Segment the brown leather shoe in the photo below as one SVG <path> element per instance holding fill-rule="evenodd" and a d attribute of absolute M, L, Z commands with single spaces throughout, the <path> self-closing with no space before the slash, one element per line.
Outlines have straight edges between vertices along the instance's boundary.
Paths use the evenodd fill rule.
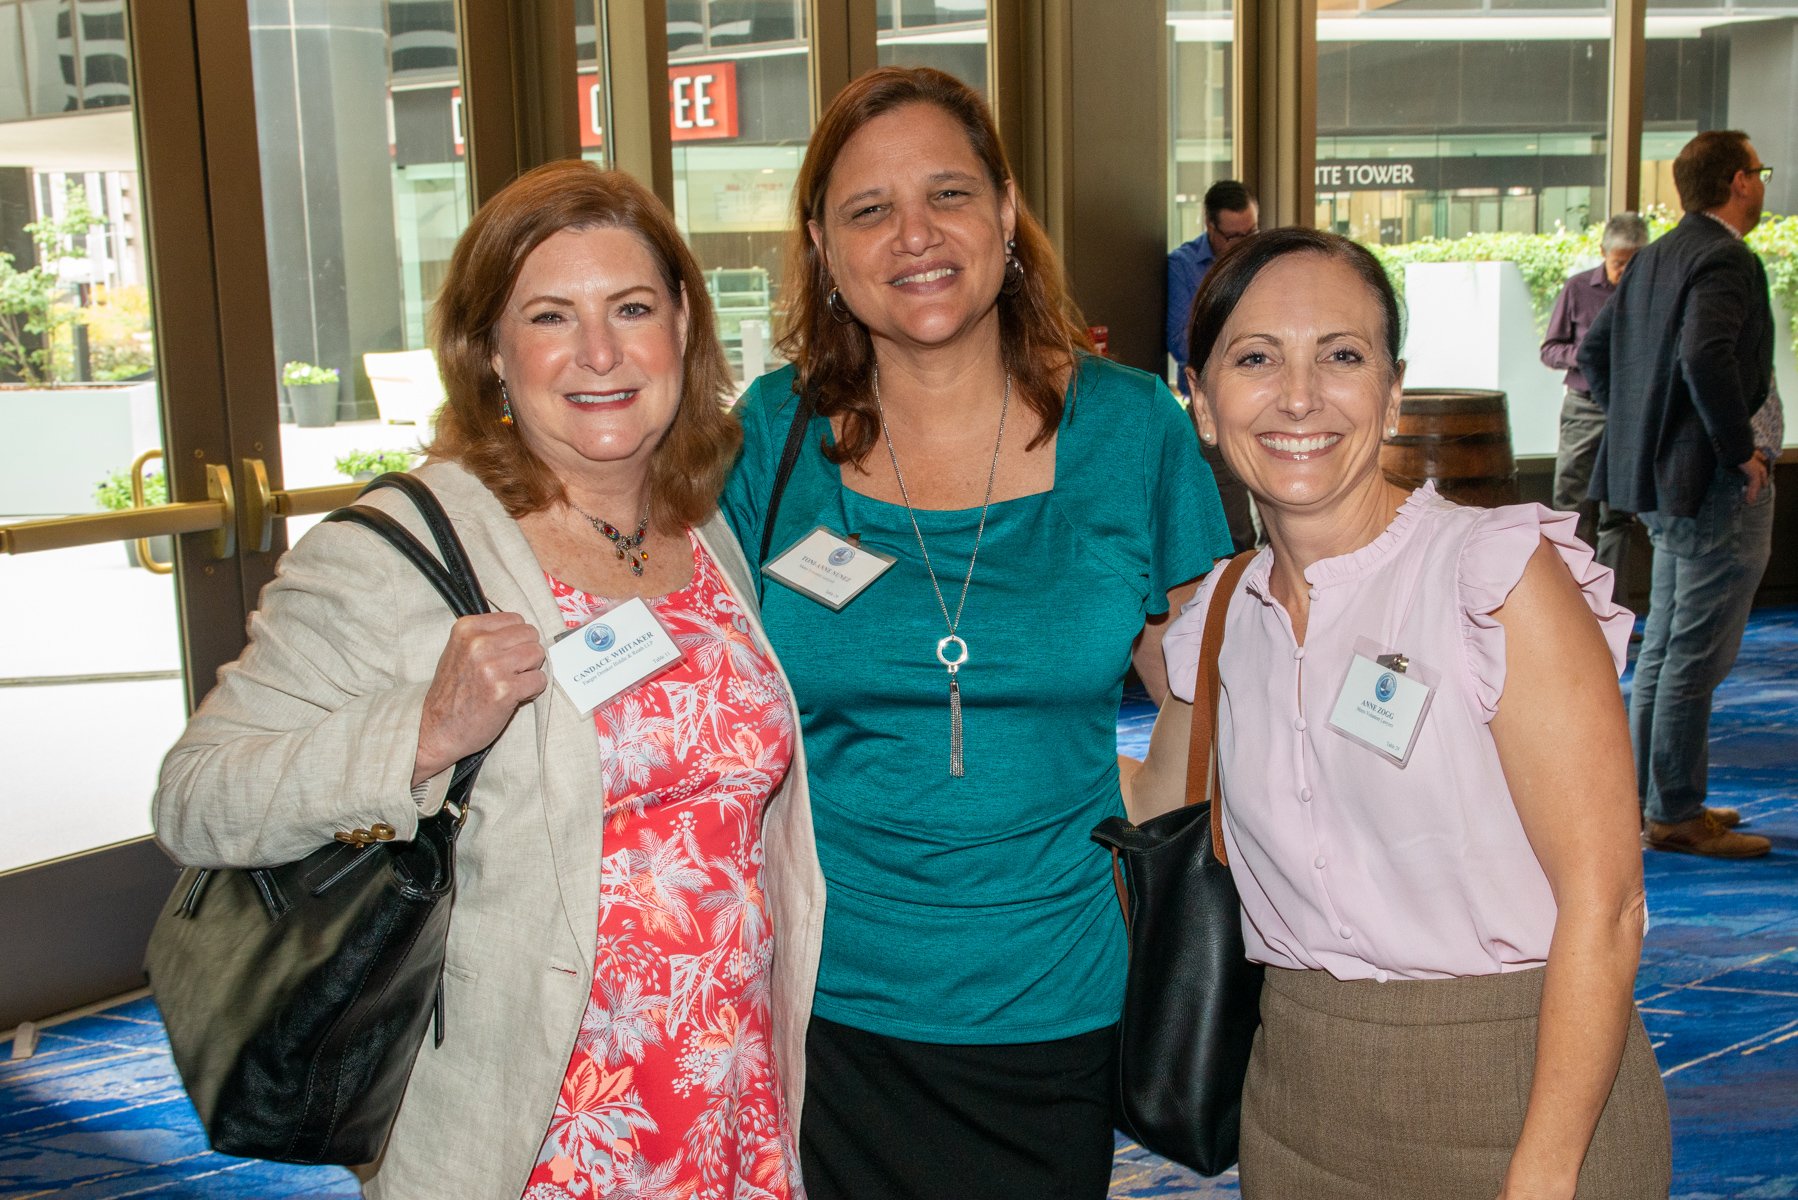
<path fill-rule="evenodd" d="M 1767 854 L 1772 846 L 1770 840 L 1760 836 L 1737 833 L 1728 828 L 1713 810 L 1707 809 L 1696 817 L 1672 825 L 1648 820 L 1644 836 L 1645 845 L 1655 849 L 1722 858 L 1748 858 Z"/>
<path fill-rule="evenodd" d="M 1706 811 L 1716 818 L 1719 824 L 1728 829 L 1737 828 L 1741 822 L 1741 817 L 1738 811 L 1734 808 L 1706 806 Z"/>

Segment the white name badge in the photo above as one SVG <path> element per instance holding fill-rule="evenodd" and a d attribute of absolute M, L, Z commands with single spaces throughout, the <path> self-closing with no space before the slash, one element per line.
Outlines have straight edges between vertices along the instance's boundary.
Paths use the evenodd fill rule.
<path fill-rule="evenodd" d="M 1433 671 L 1397 652 L 1385 651 L 1368 639 L 1359 639 L 1349 668 L 1335 702 L 1329 723 L 1337 732 L 1365 746 L 1401 767 L 1406 765 L 1431 702 L 1438 679 Z"/>
<path fill-rule="evenodd" d="M 681 650 L 642 598 L 633 598 L 599 615 L 585 625 L 564 634 L 549 648 L 548 657 L 556 682 L 583 715 L 684 657 Z"/>
<path fill-rule="evenodd" d="M 843 539 L 825 527 L 819 526 L 761 568 L 765 575 L 839 612 L 894 564 L 895 558 Z"/>

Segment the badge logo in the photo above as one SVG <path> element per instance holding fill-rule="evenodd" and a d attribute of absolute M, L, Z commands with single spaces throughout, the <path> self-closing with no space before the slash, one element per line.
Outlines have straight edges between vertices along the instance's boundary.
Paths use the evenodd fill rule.
<path fill-rule="evenodd" d="M 1397 689 L 1396 677 L 1392 673 L 1388 672 L 1381 675 L 1375 685 L 1375 696 L 1382 703 L 1388 702 L 1395 696 Z"/>
<path fill-rule="evenodd" d="M 604 624 L 594 624 L 585 630 L 584 639 L 589 648 L 597 652 L 603 652 L 612 647 L 615 641 L 614 631 L 608 626 Z"/>
<path fill-rule="evenodd" d="M 853 548 L 844 546 L 832 550 L 828 556 L 828 561 L 830 565 L 838 567 L 844 566 L 854 558 L 855 552 Z"/>

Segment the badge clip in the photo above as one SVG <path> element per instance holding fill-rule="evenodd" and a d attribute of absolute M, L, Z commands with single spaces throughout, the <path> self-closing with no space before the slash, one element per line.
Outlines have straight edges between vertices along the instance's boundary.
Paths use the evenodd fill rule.
<path fill-rule="evenodd" d="M 1374 661 L 1382 667 L 1400 674 L 1406 673 L 1410 664 L 1409 659 L 1402 653 L 1395 652 L 1377 656 Z"/>

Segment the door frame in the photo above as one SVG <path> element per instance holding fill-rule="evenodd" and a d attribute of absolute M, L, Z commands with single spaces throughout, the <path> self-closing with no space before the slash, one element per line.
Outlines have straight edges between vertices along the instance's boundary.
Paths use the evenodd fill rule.
<path fill-rule="evenodd" d="M 283 491 L 276 369 L 255 109 L 248 0 L 127 0 L 126 11 L 144 240 L 154 322 L 165 465 L 172 501 L 190 511 L 36 523 L 31 536 L 0 537 L 0 551 L 43 547 L 47 528 L 61 546 L 103 540 L 147 535 L 158 521 L 186 521 L 176 546 L 175 579 L 182 666 L 190 714 L 245 645 L 247 619 L 287 543 L 283 517 L 328 510 L 350 500 L 357 486 Z M 0 1031 L 141 987 L 144 947 L 179 870 L 147 836 L 0 873 Z M 573 71 L 574 0 L 459 0 L 457 38 L 465 94 L 464 121 L 476 204 L 521 170 L 552 157 L 579 153 L 574 88 L 548 84 Z M 224 503 L 205 515 L 193 506 L 222 499 Z M 225 523 L 227 538 L 199 525 Z"/>

